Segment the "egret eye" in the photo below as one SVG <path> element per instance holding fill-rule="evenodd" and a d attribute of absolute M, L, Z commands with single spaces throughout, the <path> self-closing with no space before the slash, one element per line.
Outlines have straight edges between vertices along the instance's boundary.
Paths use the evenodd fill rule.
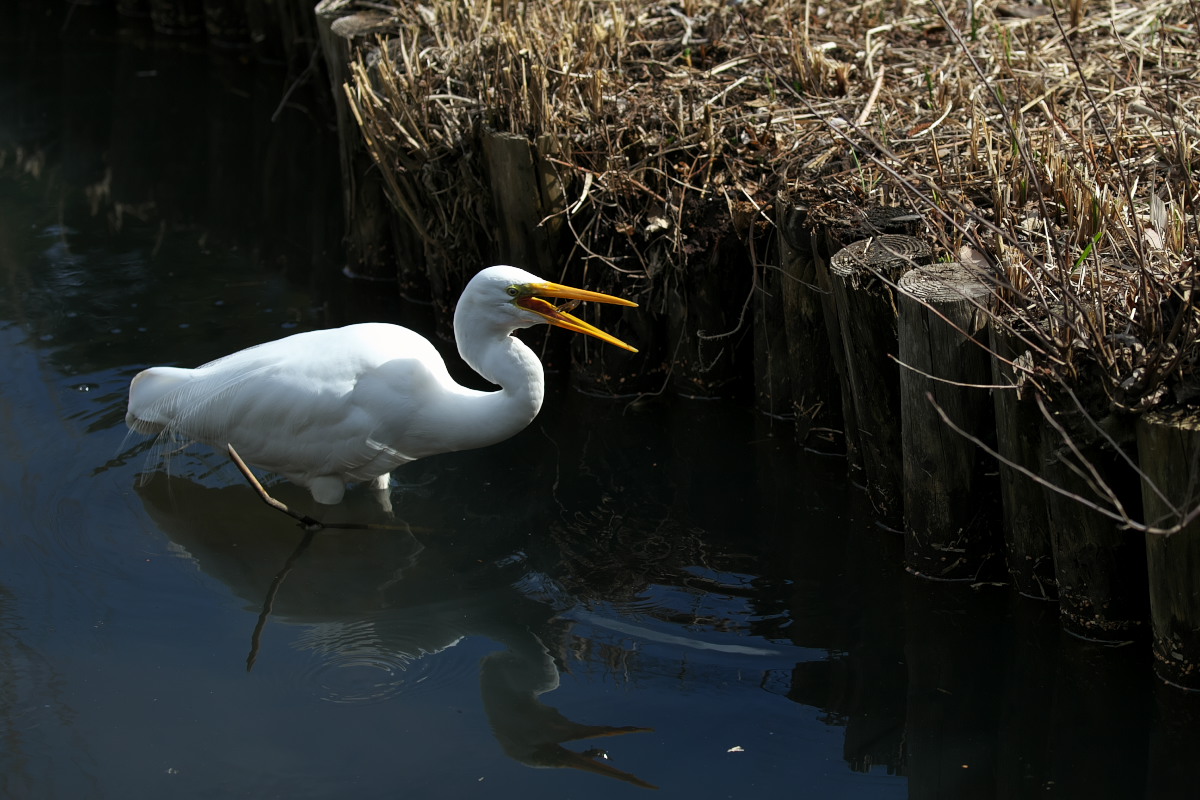
<path fill-rule="evenodd" d="M 507 294 L 512 297 L 517 297 L 520 292 L 519 288 L 516 286 L 509 286 L 507 289 Z"/>

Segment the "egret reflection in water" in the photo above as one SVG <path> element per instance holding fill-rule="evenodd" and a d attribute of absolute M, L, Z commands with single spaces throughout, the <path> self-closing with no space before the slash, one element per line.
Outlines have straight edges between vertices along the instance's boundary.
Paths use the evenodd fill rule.
<path fill-rule="evenodd" d="M 561 652 L 570 624 L 550 605 L 531 598 L 516 588 L 525 568 L 519 559 L 480 560 L 474 547 L 461 547 L 465 538 L 476 542 L 489 531 L 465 529 L 302 532 L 261 505 L 246 486 L 204 487 L 184 477 L 158 475 L 137 489 L 148 514 L 169 538 L 175 551 L 261 613 L 257 629 L 247 625 L 248 664 L 270 657 L 272 629 L 279 623 L 305 627 L 295 644 L 316 654 L 322 663 L 305 679 L 316 683 L 326 699 L 341 702 L 380 702 L 420 688 L 406 676 L 437 671 L 437 656 L 467 637 L 483 637 L 505 648 L 485 656 L 480 665 L 481 701 L 495 738 L 508 756 L 528 766 L 578 769 L 652 789 L 654 785 L 609 764 L 603 751 L 575 752 L 562 743 L 648 731 L 643 727 L 576 723 L 540 698 L 559 687 Z M 389 676 L 347 692 L 322 684 L 323 676 L 340 667 L 375 668 L 372 674 Z M 343 510 L 356 518 L 387 516 L 368 494 L 350 494 Z M 283 496 L 302 491 L 295 487 L 276 487 Z"/>

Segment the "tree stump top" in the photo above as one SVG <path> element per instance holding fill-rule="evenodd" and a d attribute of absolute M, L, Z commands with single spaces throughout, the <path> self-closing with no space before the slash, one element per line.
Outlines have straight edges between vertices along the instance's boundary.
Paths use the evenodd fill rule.
<path fill-rule="evenodd" d="M 834 275 L 849 279 L 856 285 L 858 280 L 878 275 L 890 280 L 929 259 L 932 251 L 928 241 L 904 235 L 885 234 L 854 242 L 844 247 L 833 256 L 830 262 L 830 269 Z"/>
<path fill-rule="evenodd" d="M 897 284 L 905 294 L 925 303 L 959 302 L 965 300 L 978 304 L 985 304 L 990 292 L 990 287 L 983 279 L 978 269 L 959 262 L 940 262 L 917 267 L 903 274 Z"/>
<path fill-rule="evenodd" d="M 333 33 L 344 38 L 352 38 L 384 30 L 390 22 L 389 17 L 385 14 L 374 12 L 361 12 L 339 17 L 332 21 L 330 28 Z M 341 9 L 334 10 L 340 12 Z"/>
<path fill-rule="evenodd" d="M 923 220 L 923 216 L 911 208 L 903 206 L 869 206 L 865 208 L 843 200 L 831 200 L 815 206 L 807 215 L 806 223 L 810 230 L 827 229 L 843 241 L 849 241 L 887 234 L 914 234 Z"/>
<path fill-rule="evenodd" d="M 1175 427 L 1190 431 L 1200 431 L 1200 408 L 1188 406 L 1175 406 L 1169 408 L 1159 409 L 1146 413 L 1143 417 L 1143 421 L 1150 425 Z"/>

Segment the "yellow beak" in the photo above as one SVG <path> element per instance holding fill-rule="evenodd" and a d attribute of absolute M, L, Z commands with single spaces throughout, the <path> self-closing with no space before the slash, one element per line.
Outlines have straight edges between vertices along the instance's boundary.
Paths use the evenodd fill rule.
<path fill-rule="evenodd" d="M 522 293 L 515 301 L 517 305 L 542 317 L 549 324 L 575 332 L 587 334 L 624 349 L 636 353 L 637 349 L 568 313 L 579 301 L 588 301 L 636 307 L 637 303 L 606 294 L 579 289 L 548 282 L 523 284 Z M 545 297 L 565 299 L 571 301 L 558 307 L 544 299 Z"/>

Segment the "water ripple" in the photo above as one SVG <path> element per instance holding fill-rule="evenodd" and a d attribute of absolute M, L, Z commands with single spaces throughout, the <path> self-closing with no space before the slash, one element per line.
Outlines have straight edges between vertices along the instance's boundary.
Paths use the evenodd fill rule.
<path fill-rule="evenodd" d="M 433 692 L 467 666 L 464 660 L 446 657 L 441 651 L 456 644 L 458 639 L 443 643 L 440 647 L 429 649 L 416 639 L 406 636 L 397 639 L 389 629 L 387 638 L 381 635 L 373 621 L 322 623 L 308 627 L 294 642 L 295 647 L 309 651 L 310 659 L 294 676 L 304 692 L 319 699 L 340 704 L 375 704 L 387 701 L 403 693 L 418 691 Z"/>

